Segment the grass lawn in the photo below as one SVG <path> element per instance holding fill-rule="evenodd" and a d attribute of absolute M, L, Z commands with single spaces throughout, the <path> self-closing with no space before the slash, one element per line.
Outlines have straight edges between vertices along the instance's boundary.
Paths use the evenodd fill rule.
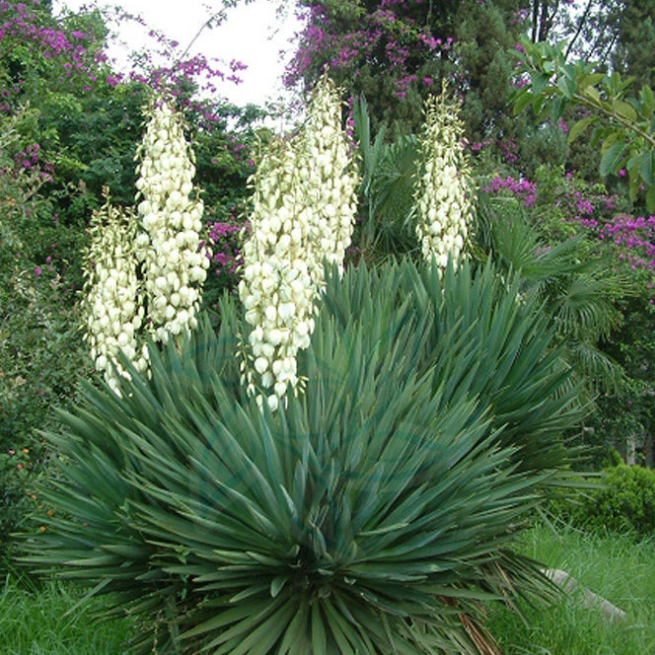
<path fill-rule="evenodd" d="M 531 531 L 523 537 L 523 552 L 553 568 L 563 569 L 592 591 L 600 595 L 627 613 L 627 620 L 611 622 L 604 618 L 596 608 L 585 607 L 576 594 L 556 606 L 547 608 L 522 606 L 528 624 L 503 608 L 495 607 L 491 615 L 491 629 L 507 655 L 655 655 L 655 541 L 636 543 L 627 537 L 618 536 L 604 537 L 584 535 L 568 530 L 559 533 L 559 539 L 549 528 L 541 527 Z"/>
<path fill-rule="evenodd" d="M 56 582 L 46 583 L 43 588 L 37 591 L 24 584 L 19 585 L 7 580 L 0 582 L 0 654 L 5 655 L 122 655 L 127 652 L 124 645 L 128 637 L 131 624 L 126 620 L 108 622 L 92 621 L 93 612 L 102 607 L 103 599 L 95 599 L 72 611 L 70 615 L 65 615 L 81 598 L 82 594 L 72 592 L 69 585 Z"/>
<path fill-rule="evenodd" d="M 495 606 L 490 613 L 490 627 L 507 655 L 655 655 L 655 542 L 634 543 L 627 537 L 598 537 L 563 531 L 557 536 L 547 528 L 535 528 L 524 536 L 522 547 L 525 553 L 553 568 L 564 569 L 583 584 L 628 613 L 627 621 L 610 623 L 594 608 L 585 607 L 574 598 L 566 599 L 550 608 L 522 606 L 528 624 L 504 608 Z M 128 620 L 92 623 L 92 613 L 102 607 L 102 599 L 93 600 L 67 614 L 81 596 L 62 583 L 48 583 L 39 591 L 19 586 L 8 579 L 0 583 L 0 651 L 4 655 L 124 655 L 123 645 L 132 625 Z"/>

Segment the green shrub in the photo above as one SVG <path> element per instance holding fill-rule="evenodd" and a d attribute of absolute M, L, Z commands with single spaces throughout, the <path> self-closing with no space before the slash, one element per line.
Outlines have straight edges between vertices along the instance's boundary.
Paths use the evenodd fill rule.
<path fill-rule="evenodd" d="M 545 598 L 553 593 L 535 562 L 513 552 L 510 545 L 539 499 L 539 488 L 554 482 L 571 457 L 557 437 L 580 417 L 575 397 L 561 397 L 564 376 L 543 325 L 529 302 L 517 303 L 517 285 L 497 280 L 491 267 L 474 274 L 465 263 L 447 273 L 444 292 L 436 269 L 405 264 L 370 273 L 363 268 L 331 273 L 310 346 L 299 358 L 299 370 L 307 376 L 305 390 L 272 413 L 245 394 L 237 355 L 248 331 L 230 299 L 223 299 L 221 331 L 215 336 L 206 320 L 188 341 L 150 349 L 152 376 L 121 380 L 121 398 L 106 387 L 87 386 L 81 401 L 71 413 L 60 413 L 65 429 L 48 437 L 59 453 L 56 478 L 42 492 L 52 515 L 42 513 L 25 544 L 27 563 L 94 586 L 93 593 L 107 593 L 115 614 L 128 609 L 142 622 L 132 644 L 135 653 L 172 653 L 289 654 L 480 653 L 494 641 L 485 629 L 481 606 L 488 599 Z"/>
<path fill-rule="evenodd" d="M 596 480 L 594 486 L 586 491 L 570 493 L 567 497 L 553 504 L 551 508 L 556 516 L 583 530 L 594 532 L 630 533 L 639 538 L 655 536 L 655 471 L 639 466 L 628 466 L 622 463 L 606 469 L 600 478 Z"/>
<path fill-rule="evenodd" d="M 91 363 L 78 332 L 76 311 L 68 306 L 60 279 L 48 271 L 36 276 L 32 270 L 17 270 L 4 277 L 0 269 L 0 279 L 4 284 L 0 288 L 0 306 L 12 308 L 0 317 L 0 557 L 6 556 L 11 546 L 11 533 L 15 531 L 32 504 L 31 499 L 35 478 L 43 469 L 46 450 L 40 430 L 54 427 L 56 419 L 52 411 L 53 406 L 65 406 L 75 395 L 78 377 L 82 374 L 88 375 Z"/>
<path fill-rule="evenodd" d="M 29 152 L 36 162 L 38 149 L 26 146 L 21 135 L 23 122 L 33 120 L 33 111 L 21 111 L 12 116 L 0 117 L 0 231 L 0 391 L 0 561 L 5 559 L 11 547 L 10 534 L 15 531 L 31 504 L 32 484 L 40 468 L 44 450 L 38 430 L 53 426 L 51 408 L 73 397 L 79 375 L 86 373 L 91 362 L 81 343 L 70 285 L 74 276 L 64 279 L 71 269 L 64 254 L 80 234 L 57 225 L 49 213 L 50 205 L 39 193 L 46 179 L 42 170 L 30 160 L 28 166 L 16 165 L 18 154 Z"/>
<path fill-rule="evenodd" d="M 655 536 L 655 471 L 638 466 L 621 465 L 607 469 L 603 478 L 604 487 L 594 492 L 584 504 L 584 510 L 587 517 L 586 526 L 618 532 L 632 532 L 640 536 Z"/>
<path fill-rule="evenodd" d="M 595 493 L 595 501 L 589 513 L 597 518 L 597 524 L 604 525 L 609 529 L 617 531 L 628 530 L 634 530 L 637 534 L 647 536 L 655 536 L 655 471 L 638 466 L 619 465 L 608 470 L 604 479 L 606 487 Z"/>
<path fill-rule="evenodd" d="M 10 554 L 11 541 L 10 535 L 17 527 L 28 509 L 30 500 L 28 490 L 32 474 L 34 453 L 28 448 L 4 448 L 0 452 L 0 568 L 4 568 Z"/>

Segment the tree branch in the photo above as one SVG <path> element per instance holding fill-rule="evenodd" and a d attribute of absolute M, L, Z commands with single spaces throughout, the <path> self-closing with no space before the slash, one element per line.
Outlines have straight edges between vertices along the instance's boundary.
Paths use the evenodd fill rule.
<path fill-rule="evenodd" d="M 574 44 L 578 38 L 588 18 L 591 8 L 593 4 L 594 0 L 589 0 L 585 9 L 585 10 L 578 23 L 578 26 L 575 34 L 569 43 L 566 50 L 564 56 L 567 60 L 569 55 L 572 50 Z"/>
<path fill-rule="evenodd" d="M 583 105 L 597 110 L 601 112 L 606 116 L 621 124 L 625 128 L 637 136 L 642 138 L 655 149 L 655 135 L 648 132 L 642 129 L 636 124 L 618 114 L 612 110 L 604 106 L 603 102 L 595 101 L 590 97 L 578 92 L 572 95 L 572 99 Z"/>

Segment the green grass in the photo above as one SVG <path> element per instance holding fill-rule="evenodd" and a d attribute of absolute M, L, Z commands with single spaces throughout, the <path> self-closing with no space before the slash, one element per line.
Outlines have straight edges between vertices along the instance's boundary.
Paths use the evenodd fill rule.
<path fill-rule="evenodd" d="M 4 655 L 122 655 L 126 652 L 124 645 L 129 634 L 130 624 L 127 620 L 101 622 L 92 620 L 93 612 L 102 607 L 102 600 L 98 599 L 86 603 L 80 608 L 73 610 L 70 615 L 65 615 L 81 599 L 81 594 L 73 592 L 69 586 L 54 582 L 46 583 L 39 591 L 23 581 L 20 585 L 8 578 L 0 582 L 0 652 Z"/>
<path fill-rule="evenodd" d="M 521 606 L 528 623 L 502 607 L 493 607 L 490 613 L 490 627 L 506 655 L 655 655 L 655 542 L 634 543 L 630 538 L 617 536 L 605 537 L 582 535 L 571 530 L 561 531 L 557 537 L 549 528 L 535 528 L 524 536 L 522 551 L 550 567 L 564 569 L 586 586 L 628 613 L 627 621 L 610 623 L 594 608 L 585 607 L 573 596 L 549 608 Z M 102 607 L 102 599 L 96 599 L 65 615 L 81 599 L 79 594 L 63 583 L 47 583 L 40 591 L 8 580 L 0 584 L 0 651 L 4 655 L 123 655 L 131 626 L 130 621 L 92 622 L 92 613 Z"/>
<path fill-rule="evenodd" d="M 577 579 L 581 584 L 609 601 L 627 613 L 627 620 L 610 622 L 594 607 L 584 606 L 576 593 L 551 608 L 531 607 L 525 603 L 521 607 L 526 619 L 526 624 L 516 615 L 498 606 L 491 611 L 490 626 L 506 655 L 655 655 L 655 541 L 636 543 L 627 536 L 616 535 L 601 537 L 564 530 L 555 535 L 549 528 L 541 527 L 528 532 L 523 540 L 523 552 L 552 568 L 562 569 Z"/>

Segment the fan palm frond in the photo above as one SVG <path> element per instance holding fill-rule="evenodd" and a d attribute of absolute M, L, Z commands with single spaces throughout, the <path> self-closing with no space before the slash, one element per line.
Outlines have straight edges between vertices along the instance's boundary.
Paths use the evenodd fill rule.
<path fill-rule="evenodd" d="M 479 250 L 490 253 L 493 260 L 506 271 L 514 271 L 522 278 L 521 291 L 524 296 L 532 296 L 541 304 L 558 341 L 564 344 L 568 362 L 577 372 L 577 379 L 586 381 L 590 398 L 595 390 L 609 391 L 616 388 L 622 374 L 620 366 L 597 348 L 598 342 L 607 338 L 620 325 L 622 317 L 613 300 L 630 292 L 631 283 L 604 260 L 600 258 L 580 258 L 583 242 L 581 238 L 573 238 L 551 246 L 545 245 L 537 228 L 529 223 L 523 209 L 510 199 L 488 199 L 481 204 L 480 223 L 477 233 Z M 594 357 L 577 357 L 572 354 L 579 348 L 581 352 L 594 353 Z"/>
<path fill-rule="evenodd" d="M 390 143 L 385 142 L 386 130 L 384 124 L 372 140 L 366 101 L 363 97 L 354 106 L 355 133 L 359 142 L 359 151 L 362 164 L 362 184 L 360 190 L 360 197 L 364 205 L 364 214 L 360 228 L 360 246 L 365 250 L 392 257 L 416 247 L 416 238 L 410 222 L 413 206 L 413 191 L 418 143 L 415 135 L 400 136 Z"/>

